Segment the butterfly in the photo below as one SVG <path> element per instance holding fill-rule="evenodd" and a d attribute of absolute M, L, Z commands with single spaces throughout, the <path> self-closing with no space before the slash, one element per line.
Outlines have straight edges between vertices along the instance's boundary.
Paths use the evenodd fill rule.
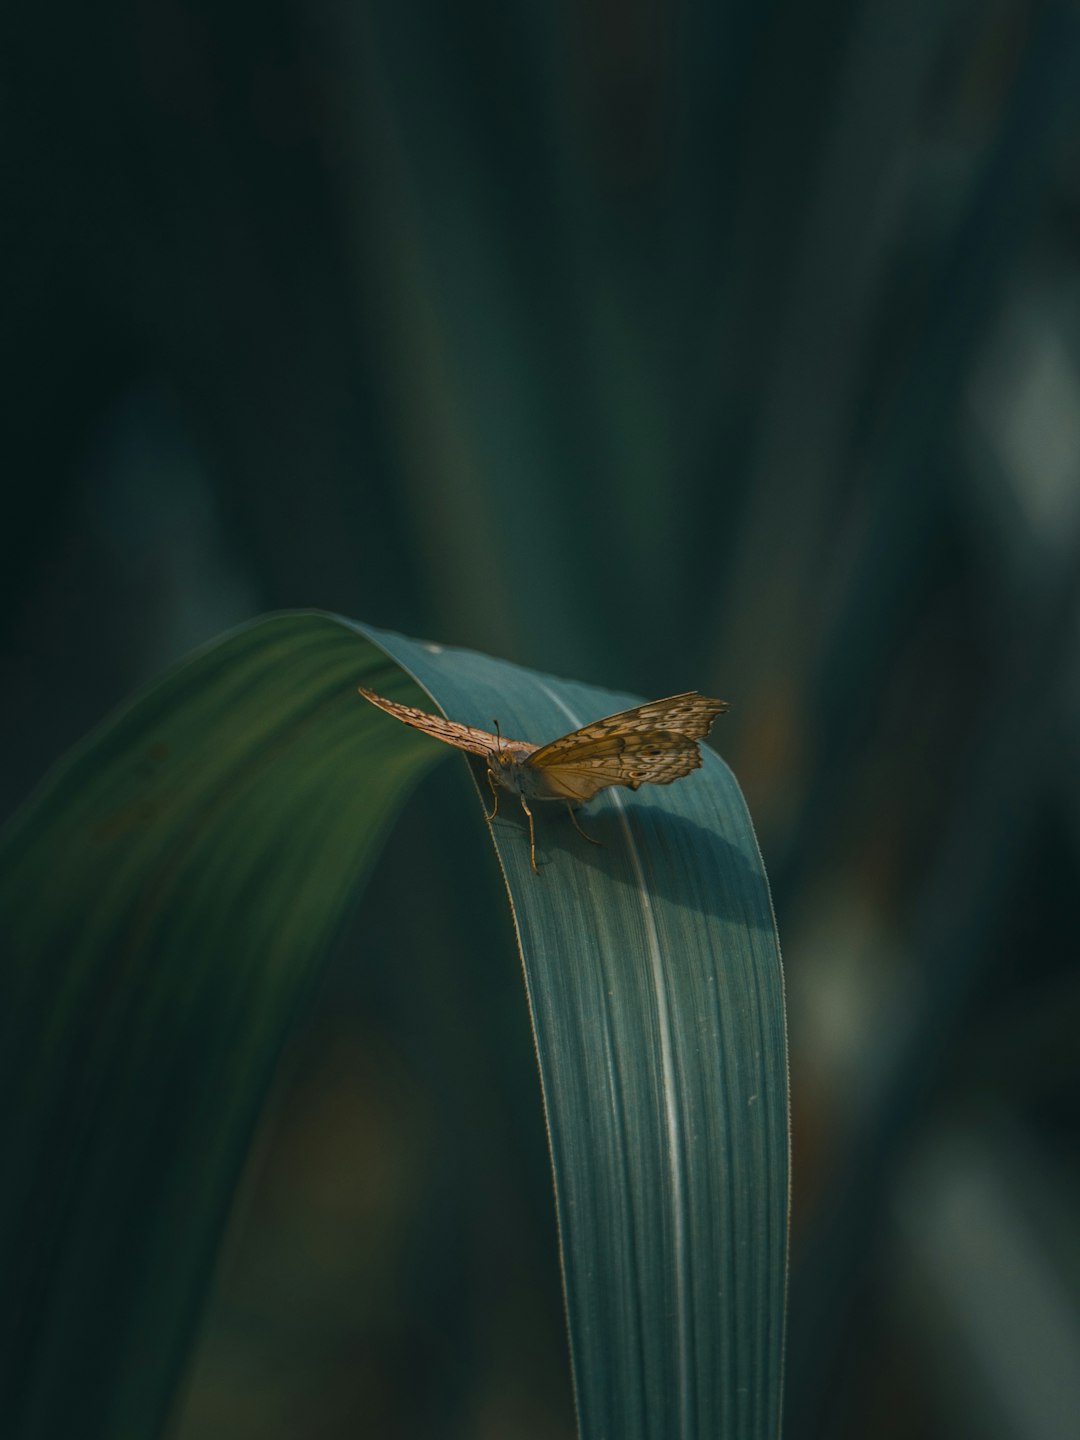
<path fill-rule="evenodd" d="M 703 764 L 698 742 L 707 735 L 715 718 L 729 709 L 728 703 L 690 691 L 634 707 L 583 726 L 542 746 L 502 737 L 497 720 L 495 734 L 386 699 L 360 686 L 358 693 L 387 714 L 448 744 L 483 758 L 494 803 L 487 820 L 493 821 L 498 811 L 500 787 L 516 794 L 528 820 L 532 869 L 537 873 L 533 816 L 529 800 L 565 802 L 572 822 L 584 838 L 598 844 L 580 828 L 573 811 L 607 787 L 624 786 L 634 791 L 645 783 L 670 784 Z"/>

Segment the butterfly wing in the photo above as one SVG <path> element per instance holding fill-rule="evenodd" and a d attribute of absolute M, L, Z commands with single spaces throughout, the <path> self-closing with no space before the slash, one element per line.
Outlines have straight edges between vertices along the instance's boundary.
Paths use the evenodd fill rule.
<path fill-rule="evenodd" d="M 394 702 L 359 686 L 359 692 L 370 702 L 398 720 L 457 748 L 485 757 L 500 747 L 500 740 L 495 734 L 443 718 L 413 707 Z M 535 749 L 524 742 L 511 742 L 516 753 L 523 755 Z"/>
<path fill-rule="evenodd" d="M 525 766 L 536 775 L 538 790 L 545 798 L 563 798 L 574 804 L 584 803 L 602 789 L 619 784 L 635 790 L 643 783 L 667 784 L 689 773 L 702 764 L 698 743 L 686 737 L 664 731 L 645 731 L 623 736 L 610 736 L 586 743 L 579 748 L 568 748 L 538 765 L 535 753 L 525 761 Z"/>
<path fill-rule="evenodd" d="M 707 735 L 715 718 L 729 709 L 728 702 L 709 698 L 691 690 L 663 699 L 648 702 L 597 720 L 539 748 L 532 758 L 534 764 L 543 764 L 559 758 L 566 750 L 576 750 L 583 745 L 612 736 L 626 736 L 660 731 L 692 740 L 699 740 Z"/>
<path fill-rule="evenodd" d="M 553 798 L 564 798 L 575 804 L 584 803 L 603 788 L 619 784 L 636 790 L 643 783 L 668 784 L 702 765 L 698 741 L 706 736 L 716 716 L 729 708 L 726 702 L 705 697 L 696 692 L 686 692 L 611 715 L 572 732 L 535 751 L 524 763 Z"/>

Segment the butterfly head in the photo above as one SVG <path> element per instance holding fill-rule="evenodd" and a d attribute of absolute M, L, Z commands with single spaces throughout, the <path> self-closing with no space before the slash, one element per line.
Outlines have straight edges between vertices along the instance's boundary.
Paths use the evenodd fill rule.
<path fill-rule="evenodd" d="M 493 723 L 496 742 L 495 748 L 489 752 L 489 762 L 495 777 L 500 783 L 504 783 L 504 777 L 510 762 L 509 752 L 502 739 L 500 726 L 497 718 L 493 718 Z"/>
<path fill-rule="evenodd" d="M 496 725 L 496 747 L 491 753 L 491 760 L 492 766 L 496 773 L 507 772 L 512 768 L 515 763 L 516 758 L 512 748 L 501 738 Z"/>
<path fill-rule="evenodd" d="M 535 747 L 504 740 L 498 736 L 496 746 L 489 750 L 487 755 L 489 772 L 495 783 L 517 794 L 523 793 L 523 787 L 528 784 L 527 765 L 528 757 Z"/>

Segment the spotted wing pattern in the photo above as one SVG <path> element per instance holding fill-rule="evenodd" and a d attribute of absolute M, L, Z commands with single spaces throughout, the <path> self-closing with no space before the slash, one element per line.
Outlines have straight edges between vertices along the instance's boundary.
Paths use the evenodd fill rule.
<path fill-rule="evenodd" d="M 706 736 L 715 718 L 729 708 L 727 702 L 711 699 L 694 692 L 647 703 L 597 721 L 543 746 L 528 757 L 525 765 L 539 775 L 546 790 L 575 804 L 584 803 L 603 788 L 619 784 L 636 790 L 643 783 L 668 784 L 702 765 L 698 741 Z"/>
<path fill-rule="evenodd" d="M 485 757 L 499 748 L 499 740 L 495 734 L 443 718 L 413 707 L 394 702 L 359 686 L 359 691 L 367 700 L 398 720 L 459 749 Z M 517 755 L 531 754 L 535 747 L 521 741 L 509 742 Z"/>

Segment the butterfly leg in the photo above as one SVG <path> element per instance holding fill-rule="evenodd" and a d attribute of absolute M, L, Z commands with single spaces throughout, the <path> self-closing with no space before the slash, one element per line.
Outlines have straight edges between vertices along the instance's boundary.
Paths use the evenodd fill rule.
<path fill-rule="evenodd" d="M 591 843 L 602 847 L 603 843 L 586 833 L 582 828 L 577 820 L 573 806 L 568 803 L 567 810 L 571 820 L 575 828 L 581 836 Z"/>
<path fill-rule="evenodd" d="M 519 797 L 523 809 L 528 819 L 530 842 L 530 855 L 531 863 L 534 873 L 539 874 L 535 858 L 535 845 L 534 824 L 533 815 L 523 795 Z"/>
<path fill-rule="evenodd" d="M 485 817 L 490 824 L 498 813 L 499 796 L 493 772 L 490 767 L 487 770 L 487 780 L 492 793 L 494 802 L 492 812 L 488 814 L 485 807 Z"/>

